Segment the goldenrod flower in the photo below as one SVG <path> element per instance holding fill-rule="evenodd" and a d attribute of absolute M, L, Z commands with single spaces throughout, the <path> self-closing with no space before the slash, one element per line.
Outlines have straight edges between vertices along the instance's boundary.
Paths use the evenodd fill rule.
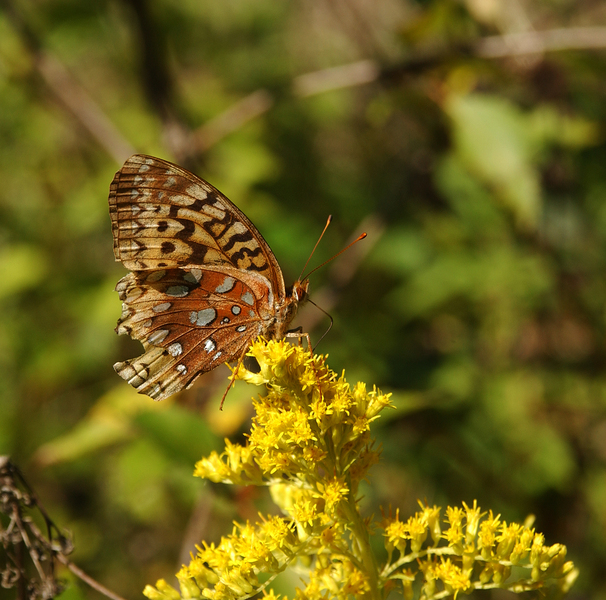
<path fill-rule="evenodd" d="M 421 510 L 403 521 L 398 510 L 381 523 L 388 560 L 380 566 L 369 541 L 374 525 L 359 514 L 357 487 L 379 457 L 370 434 L 372 423 L 390 403 L 388 396 L 359 382 L 352 388 L 345 379 L 326 368 L 325 359 L 282 341 L 256 341 L 249 350 L 260 366 L 258 372 L 249 372 L 240 364 L 236 378 L 266 387 L 267 393 L 254 401 L 255 414 L 246 444 L 234 444 L 226 440 L 223 453 L 214 452 L 197 462 L 194 475 L 225 484 L 266 485 L 283 516 L 260 517 L 257 523 L 235 524 L 231 534 L 223 537 L 217 545 L 202 542 L 188 565 L 184 565 L 177 575 L 180 592 L 162 580 L 143 591 L 150 600 L 244 600 L 262 591 L 266 600 L 280 599 L 270 588 L 274 577 L 294 565 L 303 578 L 294 595 L 297 600 L 382 600 L 398 584 L 405 600 L 442 598 L 481 589 L 499 587 L 517 592 L 539 588 L 554 582 L 565 592 L 572 585 L 577 574 L 562 545 L 545 546 L 543 537 L 525 525 L 506 523 L 491 512 L 482 513 L 476 502 L 458 508 L 448 507 L 442 522 L 440 508 L 421 505 Z M 515 565 L 521 575 L 510 576 Z"/>

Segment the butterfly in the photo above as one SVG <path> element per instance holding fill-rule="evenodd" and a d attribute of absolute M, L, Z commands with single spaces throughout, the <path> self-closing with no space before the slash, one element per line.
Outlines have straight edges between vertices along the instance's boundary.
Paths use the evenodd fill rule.
<path fill-rule="evenodd" d="M 109 203 L 115 259 L 131 272 L 120 280 L 115 288 L 124 305 L 115 331 L 140 341 L 145 349 L 141 356 L 114 364 L 115 371 L 140 393 L 161 400 L 191 386 L 200 375 L 223 363 L 242 359 L 252 340 L 262 335 L 270 339 L 284 338 L 300 304 L 308 298 L 308 278 L 298 280 L 289 288 L 285 287 L 282 271 L 270 247 L 250 220 L 226 197 L 212 185 L 183 168 L 159 158 L 138 154 L 128 159 L 115 176 L 110 186 Z"/>

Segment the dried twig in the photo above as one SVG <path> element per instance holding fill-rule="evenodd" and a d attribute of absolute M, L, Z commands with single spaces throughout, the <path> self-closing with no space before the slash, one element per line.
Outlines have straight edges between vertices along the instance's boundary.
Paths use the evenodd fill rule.
<path fill-rule="evenodd" d="M 55 98 L 75 119 L 117 162 L 121 163 L 134 152 L 133 148 L 114 125 L 91 96 L 56 56 L 44 49 L 40 38 L 12 0 L 3 0 L 5 13 L 16 31 L 19 35 L 25 48 L 29 53 L 34 67 Z"/>
<path fill-rule="evenodd" d="M 578 27 L 576 28 L 564 28 L 541 31 L 530 31 L 483 38 L 475 45 L 475 52 L 477 56 L 485 58 L 500 58 L 548 52 L 571 50 L 582 50 L 606 48 L 606 27 Z"/>
<path fill-rule="evenodd" d="M 482 38 L 470 47 L 457 49 L 447 48 L 432 54 L 412 55 L 399 64 L 383 67 L 375 60 L 364 60 L 304 74 L 294 78 L 291 84 L 291 93 L 296 97 L 308 97 L 330 91 L 363 85 L 381 80 L 388 81 L 402 75 L 415 73 L 452 59 L 458 54 L 493 59 L 539 53 L 579 49 L 584 50 L 606 48 L 606 27 L 589 27 L 535 31 Z M 274 103 L 274 99 L 266 90 L 259 90 L 234 104 L 194 133 L 197 142 L 196 147 L 204 151 L 246 123 L 270 109 Z"/>
<path fill-rule="evenodd" d="M 84 582 L 112 600 L 125 600 L 118 595 L 104 587 L 85 573 L 67 558 L 73 548 L 69 535 L 62 533 L 50 518 L 37 496 L 26 481 L 18 467 L 6 456 L 0 456 L 0 512 L 9 519 L 5 528 L 0 522 L 0 541 L 4 550 L 5 558 L 0 565 L 2 576 L 2 586 L 6 588 L 17 588 L 19 600 L 49 600 L 60 594 L 64 588 L 64 584 L 55 576 L 55 561 L 62 563 Z M 42 533 L 27 512 L 36 511 L 42 518 L 46 527 L 46 533 Z M 26 560 L 26 553 L 30 560 L 30 564 Z"/>
<path fill-rule="evenodd" d="M 206 123 L 192 135 L 197 152 L 204 152 L 230 133 L 240 128 L 250 121 L 268 111 L 274 105 L 274 99 L 270 93 L 261 89 L 250 94 L 232 105 L 222 113 Z"/>

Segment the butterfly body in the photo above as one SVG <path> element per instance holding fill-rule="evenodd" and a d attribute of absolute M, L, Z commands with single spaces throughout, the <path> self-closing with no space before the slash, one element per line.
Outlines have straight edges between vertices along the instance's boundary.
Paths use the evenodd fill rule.
<path fill-rule="evenodd" d="M 145 352 L 139 357 L 114 364 L 115 371 L 139 391 L 160 400 L 190 386 L 199 375 L 223 363 L 240 359 L 254 338 L 260 335 L 276 340 L 285 336 L 300 304 L 307 296 L 308 280 L 298 281 L 287 292 L 279 265 L 267 243 L 246 216 L 222 194 L 208 183 L 182 168 L 160 159 L 143 155 L 136 155 L 128 159 L 111 184 L 109 199 L 115 258 L 132 271 L 118 282 L 116 288 L 123 303 L 123 310 L 116 330 L 142 342 Z"/>

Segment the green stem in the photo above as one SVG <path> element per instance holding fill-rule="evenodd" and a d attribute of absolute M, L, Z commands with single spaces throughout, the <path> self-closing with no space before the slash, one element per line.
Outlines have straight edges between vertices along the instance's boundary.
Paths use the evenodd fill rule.
<path fill-rule="evenodd" d="M 378 567 L 370 543 L 370 538 L 368 530 L 358 510 L 356 501 L 350 491 L 347 501 L 343 503 L 341 507 L 349 525 L 353 538 L 357 545 L 353 550 L 358 557 L 365 570 L 369 580 L 370 592 L 370 597 L 374 600 L 382 600 L 383 595 L 379 585 L 379 576 Z"/>

